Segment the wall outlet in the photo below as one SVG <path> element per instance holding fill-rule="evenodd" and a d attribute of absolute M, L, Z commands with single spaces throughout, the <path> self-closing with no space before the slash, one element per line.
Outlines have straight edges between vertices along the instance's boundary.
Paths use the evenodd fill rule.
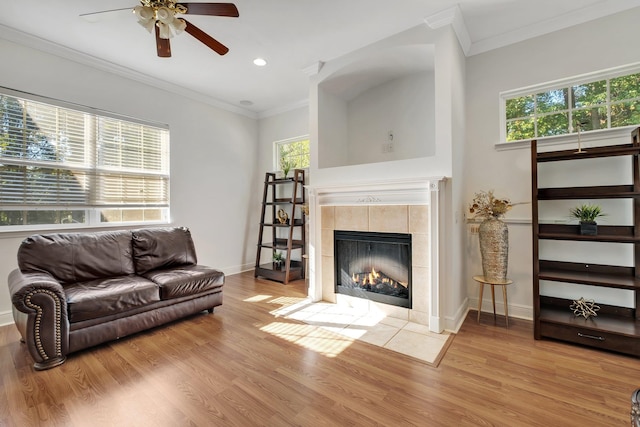
<path fill-rule="evenodd" d="M 394 138 L 393 131 L 389 130 L 387 136 L 387 141 L 382 144 L 382 153 L 390 153 L 394 151 Z"/>

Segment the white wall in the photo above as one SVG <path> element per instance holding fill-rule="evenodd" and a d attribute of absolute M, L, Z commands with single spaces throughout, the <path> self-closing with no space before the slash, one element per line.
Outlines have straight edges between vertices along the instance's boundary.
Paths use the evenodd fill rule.
<path fill-rule="evenodd" d="M 259 121 L 258 171 L 259 187 L 262 191 L 262 184 L 265 172 L 274 170 L 273 157 L 274 142 L 306 135 L 309 135 L 309 110 L 307 106 L 304 106 L 275 115 L 262 118 Z"/>
<path fill-rule="evenodd" d="M 466 58 L 453 32 L 449 32 L 448 37 L 441 45 L 444 50 L 449 45 L 447 61 L 449 65 L 450 81 L 450 109 L 451 151 L 452 173 L 447 192 L 448 201 L 444 204 L 447 210 L 444 223 L 447 228 L 445 236 L 449 239 L 445 244 L 449 247 L 446 258 L 442 278 L 446 283 L 443 311 L 446 317 L 445 324 L 448 329 L 457 330 L 464 320 L 468 306 L 468 297 L 466 292 L 465 283 L 464 269 L 459 267 L 464 266 L 465 260 L 463 248 L 464 236 L 464 176 L 468 166 L 465 162 L 465 145 L 469 135 L 467 131 L 465 110 L 467 101 L 467 94 L 465 81 L 466 75 Z"/>
<path fill-rule="evenodd" d="M 0 40 L 2 63 L 0 86 L 6 87 L 156 122 L 169 124 L 171 132 L 171 214 L 174 225 L 188 226 L 192 232 L 200 263 L 220 268 L 228 274 L 252 267 L 255 254 L 255 238 L 244 233 L 247 228 L 258 221 L 257 212 L 248 209 L 255 197 L 255 172 L 257 164 L 258 123 L 255 119 L 229 112 L 174 94 L 36 50 Z M 17 266 L 15 255 L 20 242 L 27 234 L 0 235 L 0 277 L 6 278 L 10 271 Z M 0 323 L 11 322 L 11 304 L 7 287 L 3 285 L 0 289 Z"/>
<path fill-rule="evenodd" d="M 259 219 L 266 172 L 274 171 L 274 142 L 309 134 L 309 109 L 305 106 L 260 119 L 259 126 L 258 166 L 255 171 L 253 179 L 255 185 L 254 196 L 251 201 L 250 208 L 255 214 L 255 221 L 247 228 L 249 240 L 255 249 L 258 240 L 259 226 Z M 271 230 L 269 226 L 264 229 L 263 241 L 271 241 Z M 270 259 L 269 250 L 263 249 L 261 264 Z M 305 177 L 308 183 L 311 178 L 307 169 Z M 254 252 L 253 257 L 255 262 L 256 255 Z M 300 255 L 296 253 L 294 257 Z"/>
<path fill-rule="evenodd" d="M 389 81 L 364 92 L 347 104 L 348 139 L 347 163 L 351 165 L 381 162 L 392 160 L 400 160 L 430 156 L 435 154 L 434 127 L 435 108 L 434 77 L 433 72 L 422 72 Z M 389 142 L 388 133 L 393 133 L 393 152 L 383 152 L 382 145 Z"/>
<path fill-rule="evenodd" d="M 322 107 L 318 109 L 318 114 L 319 118 L 316 122 L 322 125 L 318 126 L 318 136 L 322 139 L 323 145 L 317 149 L 317 162 L 322 168 L 348 165 L 348 144 L 349 146 L 347 102 L 335 95 L 318 87 L 318 96 L 316 105 Z"/>
<path fill-rule="evenodd" d="M 467 121 L 466 165 L 464 177 L 465 201 L 470 202 L 475 192 L 482 190 L 495 189 L 497 195 L 509 197 L 515 202 L 531 202 L 530 175 L 530 152 L 528 148 L 512 150 L 497 150 L 493 145 L 499 142 L 500 127 L 499 92 L 556 80 L 640 61 L 640 50 L 637 45 L 640 7 L 622 13 L 468 58 L 467 63 L 467 107 L 466 111 Z M 509 310 L 511 315 L 532 318 L 532 301 L 531 204 L 518 206 L 508 214 L 510 239 L 509 276 L 516 282 L 509 289 Z M 477 285 L 471 280 L 472 275 L 481 272 L 477 235 L 467 234 L 465 251 L 467 258 L 465 275 L 468 293 L 472 305 L 477 304 Z"/>

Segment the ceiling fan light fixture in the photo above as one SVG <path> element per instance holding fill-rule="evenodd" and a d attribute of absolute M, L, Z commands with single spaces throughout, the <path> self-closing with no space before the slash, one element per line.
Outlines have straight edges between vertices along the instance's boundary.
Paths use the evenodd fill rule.
<path fill-rule="evenodd" d="M 178 18 L 174 18 L 169 25 L 176 35 L 177 35 L 183 32 L 186 28 L 186 22 L 182 19 Z"/>
<path fill-rule="evenodd" d="M 155 15 L 153 10 L 149 7 L 137 6 L 134 10 L 135 15 L 138 17 L 138 23 L 146 29 L 151 33 L 153 30 L 155 23 Z"/>
<path fill-rule="evenodd" d="M 254 65 L 261 67 L 266 66 L 267 62 L 265 59 L 261 58 L 257 58 L 253 60 Z"/>
<path fill-rule="evenodd" d="M 138 23 L 143 27 L 150 33 L 152 32 L 155 25 L 155 21 L 154 20 L 150 20 L 146 21 L 139 20 Z"/>
<path fill-rule="evenodd" d="M 150 20 L 154 18 L 154 11 L 151 7 L 143 6 L 136 6 L 133 10 L 135 15 L 137 16 L 139 20 L 146 20 L 144 21 Z"/>
<path fill-rule="evenodd" d="M 174 12 L 172 12 L 169 8 L 165 7 L 159 7 L 156 11 L 156 19 L 165 24 L 169 24 L 173 21 L 174 17 Z"/>
<path fill-rule="evenodd" d="M 158 26 L 159 30 L 159 37 L 162 39 L 169 39 L 173 37 L 170 26 L 160 21 L 157 21 L 156 24 Z"/>

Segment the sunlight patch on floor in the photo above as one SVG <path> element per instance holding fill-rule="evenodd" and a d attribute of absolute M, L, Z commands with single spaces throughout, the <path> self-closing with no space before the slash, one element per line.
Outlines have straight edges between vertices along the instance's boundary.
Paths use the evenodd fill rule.
<path fill-rule="evenodd" d="M 270 312 L 275 318 L 303 322 L 303 324 L 275 321 L 259 329 L 263 331 L 317 352 L 328 357 L 335 357 L 343 351 L 356 340 L 362 341 L 419 359 L 430 364 L 436 364 L 442 357 L 451 336 L 447 333 L 438 334 L 429 331 L 427 326 L 409 322 L 405 320 L 388 317 L 383 312 L 368 312 L 361 309 L 325 302 L 313 302 L 307 297 L 279 297 L 268 300 L 262 294 L 245 300 L 249 302 L 265 302 L 279 306 Z"/>
<path fill-rule="evenodd" d="M 329 331 L 326 331 L 311 325 L 279 322 L 273 322 L 260 328 L 263 331 L 278 337 L 287 341 L 295 343 L 301 346 L 329 357 L 335 357 L 339 354 L 353 342 L 353 339 L 337 336 Z"/>
<path fill-rule="evenodd" d="M 242 301 L 246 302 L 258 302 L 267 300 L 273 297 L 269 295 L 258 295 L 251 297 L 244 300 Z"/>
<path fill-rule="evenodd" d="M 271 304 L 279 305 L 279 307 L 269 313 L 277 317 L 282 317 L 283 313 L 287 313 L 298 310 L 299 308 L 307 306 L 311 304 L 311 300 L 307 297 L 303 298 L 299 297 L 277 297 L 267 302 Z"/>

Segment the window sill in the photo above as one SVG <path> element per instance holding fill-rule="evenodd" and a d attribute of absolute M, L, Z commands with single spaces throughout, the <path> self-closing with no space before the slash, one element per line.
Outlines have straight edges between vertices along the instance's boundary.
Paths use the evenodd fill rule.
<path fill-rule="evenodd" d="M 620 143 L 629 143 L 631 131 L 640 126 L 636 125 L 629 126 L 611 129 L 596 130 L 580 134 L 580 140 L 584 147 L 588 147 L 590 144 L 605 140 L 620 139 Z M 536 138 L 538 147 L 548 147 L 570 145 L 577 148 L 578 134 L 569 134 L 564 135 Z M 529 149 L 531 140 L 522 140 L 511 142 L 500 142 L 494 145 L 496 151 L 503 151 L 521 149 Z"/>

